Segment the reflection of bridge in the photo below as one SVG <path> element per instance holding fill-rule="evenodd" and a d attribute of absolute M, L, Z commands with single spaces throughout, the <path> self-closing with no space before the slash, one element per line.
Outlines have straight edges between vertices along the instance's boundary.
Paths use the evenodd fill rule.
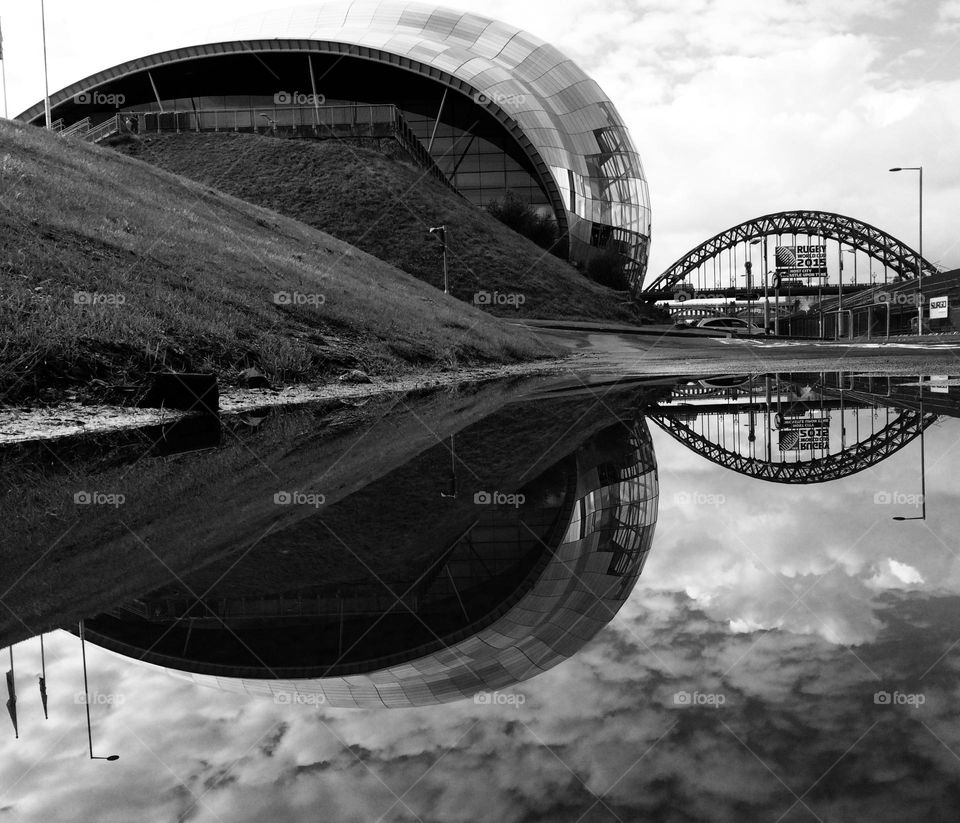
<path fill-rule="evenodd" d="M 937 419 L 937 414 L 921 407 L 920 394 L 888 384 L 879 392 L 864 379 L 843 380 L 841 375 L 812 374 L 779 376 L 726 378 L 727 385 L 704 385 L 707 381 L 677 388 L 671 401 L 648 411 L 648 416 L 665 432 L 712 462 L 742 474 L 773 482 L 805 484 L 823 482 L 849 476 L 879 463 L 908 444 Z M 797 447 L 797 431 L 807 434 L 806 448 Z M 900 378 L 900 384 L 907 384 L 912 378 Z"/>
<path fill-rule="evenodd" d="M 771 313 L 782 313 L 835 297 L 841 310 L 846 297 L 915 278 L 920 270 L 926 275 L 938 272 L 936 267 L 894 236 L 856 219 L 829 212 L 798 210 L 764 215 L 722 231 L 681 257 L 642 290 L 647 299 L 668 303 L 672 315 L 687 318 L 717 312 L 716 305 L 735 303 L 724 312 L 733 314 L 749 312 L 769 320 Z M 816 262 L 806 267 L 777 262 L 776 253 L 779 247 L 819 250 Z M 706 300 L 713 305 L 689 304 L 688 300 Z"/>

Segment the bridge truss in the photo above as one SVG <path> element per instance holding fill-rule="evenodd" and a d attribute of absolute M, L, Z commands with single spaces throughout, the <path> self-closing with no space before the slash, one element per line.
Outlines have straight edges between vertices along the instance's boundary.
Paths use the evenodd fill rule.
<path fill-rule="evenodd" d="M 682 416 L 663 409 L 653 408 L 646 415 L 669 435 L 713 463 L 744 475 L 771 482 L 791 484 L 808 484 L 826 482 L 855 474 L 879 463 L 904 447 L 939 418 L 936 414 L 922 414 L 916 410 L 903 410 L 881 430 L 839 452 L 794 462 L 779 462 L 742 454 L 712 440 L 687 423 Z"/>
<path fill-rule="evenodd" d="M 722 289 L 736 288 L 739 271 L 736 253 L 739 247 L 743 249 L 742 262 L 752 261 L 754 251 L 750 247 L 767 238 L 793 237 L 794 245 L 799 236 L 835 241 L 838 245 L 837 262 L 837 279 L 845 278 L 842 254 L 845 244 L 854 255 L 853 275 L 856 280 L 856 257 L 858 253 L 881 265 L 885 281 L 898 277 L 904 279 L 916 277 L 919 269 L 925 274 L 936 273 L 937 268 L 904 243 L 882 230 L 851 217 L 824 211 L 793 210 L 769 214 L 745 222 L 721 232 L 698 246 L 676 261 L 654 280 L 643 288 L 642 292 L 665 300 L 667 293 L 699 271 L 703 273 L 710 262 L 718 260 L 724 252 L 732 253 L 725 273 L 714 272 L 715 287 Z M 761 266 L 765 274 L 769 266 L 766 247 L 756 252 L 758 258 L 762 252 Z M 753 286 L 758 285 L 762 273 L 752 272 Z"/>

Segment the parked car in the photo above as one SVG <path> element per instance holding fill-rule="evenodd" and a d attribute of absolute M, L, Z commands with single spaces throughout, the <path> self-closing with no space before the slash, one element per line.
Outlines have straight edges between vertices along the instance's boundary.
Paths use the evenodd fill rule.
<path fill-rule="evenodd" d="M 742 334 L 765 334 L 769 332 L 764 327 L 756 325 L 744 319 L 735 317 L 713 317 L 701 319 L 697 322 L 696 327 Z"/>

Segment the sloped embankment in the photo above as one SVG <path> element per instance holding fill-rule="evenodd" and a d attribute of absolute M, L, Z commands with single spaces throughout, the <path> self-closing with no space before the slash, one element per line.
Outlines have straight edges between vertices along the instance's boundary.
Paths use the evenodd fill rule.
<path fill-rule="evenodd" d="M 111 150 L 61 138 L 39 129 L 0 120 L 0 403 L 55 399 L 72 387 L 137 381 L 149 370 L 164 366 L 185 370 L 213 370 L 228 380 L 245 366 L 258 365 L 277 381 L 300 382 L 326 378 L 354 365 L 377 374 L 468 364 L 513 362 L 546 354 L 532 336 L 464 303 L 327 233 Z"/>
<path fill-rule="evenodd" d="M 340 140 L 290 140 L 250 134 L 219 133 L 143 135 L 116 148 L 184 176 L 293 217 L 342 239 L 440 289 L 443 284 L 437 241 L 426 229 L 443 224 L 449 228 L 448 266 L 451 294 L 466 302 L 474 303 L 474 295 L 481 292 L 523 296 L 524 303 L 516 309 L 513 302 L 483 306 L 490 312 L 512 317 L 631 320 L 634 316 L 624 304 L 624 295 L 590 281 L 570 265 L 509 229 L 481 209 L 475 208 L 411 163 L 402 162 L 402 152 L 388 153 Z"/>

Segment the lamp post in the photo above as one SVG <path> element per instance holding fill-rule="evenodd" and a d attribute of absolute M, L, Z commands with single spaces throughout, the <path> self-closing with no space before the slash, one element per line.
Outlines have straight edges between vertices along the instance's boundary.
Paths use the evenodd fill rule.
<path fill-rule="evenodd" d="M 918 171 L 919 179 L 919 196 L 918 200 L 919 206 L 919 252 L 917 264 L 918 328 L 918 335 L 922 335 L 923 331 L 922 323 L 923 317 L 922 269 L 923 253 L 923 170 L 921 165 L 917 167 L 894 167 L 889 169 L 890 172 L 911 171 L 913 170 Z"/>
<path fill-rule="evenodd" d="M 84 620 L 81 620 L 79 624 L 79 632 L 81 643 L 83 666 L 84 688 L 84 702 L 86 709 L 86 714 L 88 735 L 89 753 L 90 759 L 103 759 L 109 761 L 115 761 L 119 759 L 119 755 L 115 754 L 108 756 L 96 756 L 93 754 L 92 739 L 92 731 L 90 713 L 86 658 L 85 651 Z"/>
<path fill-rule="evenodd" d="M 835 339 L 839 339 L 842 335 L 843 305 L 843 290 L 842 286 L 843 274 L 843 267 L 842 248 L 843 242 L 842 239 L 838 241 L 838 259 L 839 263 L 838 284 L 838 308 L 835 332 Z"/>
<path fill-rule="evenodd" d="M 920 424 L 921 428 L 920 433 L 921 463 L 921 515 L 912 517 L 895 516 L 891 519 L 897 521 L 925 520 L 926 514 L 925 471 L 925 448 L 924 437 L 925 429 L 923 415 L 923 384 L 921 378 L 919 391 L 920 393 Z"/>
<path fill-rule="evenodd" d="M 762 244 L 762 271 L 764 290 L 764 327 L 766 332 L 769 333 L 769 297 L 768 274 L 767 251 L 767 239 L 765 235 L 764 237 L 751 241 L 750 245 Z"/>
<path fill-rule="evenodd" d="M 440 240 L 443 265 L 444 287 L 444 293 L 449 295 L 447 267 L 447 244 L 446 239 L 447 227 L 444 225 L 429 228 L 429 233 L 437 233 Z"/>

